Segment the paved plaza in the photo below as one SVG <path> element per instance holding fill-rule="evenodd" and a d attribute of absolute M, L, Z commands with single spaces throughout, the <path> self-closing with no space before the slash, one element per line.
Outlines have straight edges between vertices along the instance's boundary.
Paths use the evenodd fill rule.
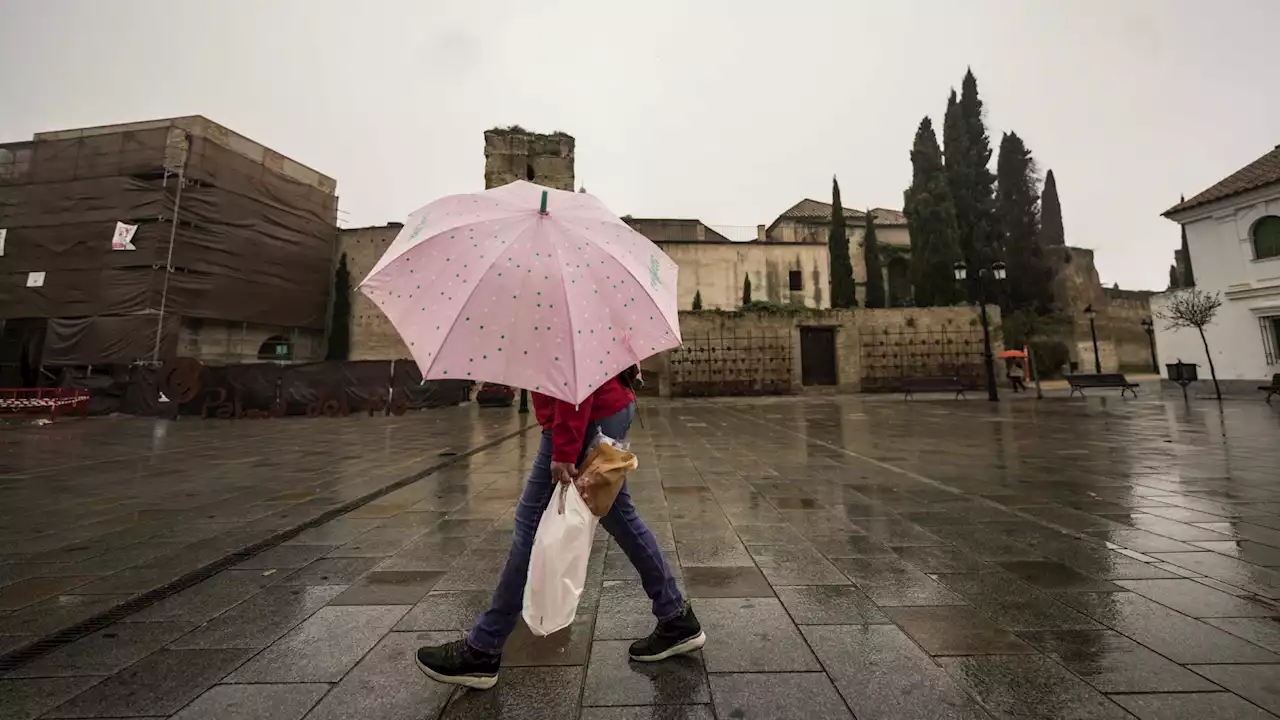
<path fill-rule="evenodd" d="M 627 644 L 651 631 L 653 619 L 635 572 L 606 534 L 598 535 L 576 623 L 543 640 L 519 627 L 507 646 L 499 685 L 489 692 L 463 691 L 428 680 L 412 663 L 412 649 L 459 637 L 485 606 L 502 566 L 523 477 L 539 439 L 513 412 L 456 408 L 397 418 L 235 421 L 89 420 L 0 433 L 0 640 L 12 651 L 148 592 L 162 598 L 74 641 L 53 643 L 0 674 L 0 719 L 161 717 L 226 719 L 451 718 L 836 718 L 926 720 L 996 718 L 1260 719 L 1280 716 L 1280 410 L 1258 402 L 1194 403 L 1147 393 L 1137 400 L 1098 397 L 1000 403 L 857 396 L 644 402 L 632 442 L 642 465 L 628 480 L 635 503 L 657 536 L 708 634 L 707 646 L 694 656 L 646 666 L 627 661 Z M 176 593 L 164 586 L 201 568 L 218 570 Z"/>

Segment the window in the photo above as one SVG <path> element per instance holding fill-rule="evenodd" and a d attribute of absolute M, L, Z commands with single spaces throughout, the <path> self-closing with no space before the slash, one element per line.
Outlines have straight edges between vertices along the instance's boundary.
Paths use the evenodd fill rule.
<path fill-rule="evenodd" d="M 1256 260 L 1280 257 L 1280 216 L 1265 216 L 1257 221 L 1254 225 L 1252 235 L 1254 251 Z"/>
<path fill-rule="evenodd" d="M 258 360 L 275 361 L 288 361 L 292 360 L 292 344 L 290 340 L 282 336 L 271 336 L 261 344 L 258 353 Z"/>
<path fill-rule="evenodd" d="M 1262 336 L 1265 359 L 1268 365 L 1280 365 L 1280 316 L 1259 317 L 1260 328 Z"/>
<path fill-rule="evenodd" d="M 803 291 L 803 273 L 799 270 L 791 270 L 789 273 L 789 290 L 793 292 Z"/>

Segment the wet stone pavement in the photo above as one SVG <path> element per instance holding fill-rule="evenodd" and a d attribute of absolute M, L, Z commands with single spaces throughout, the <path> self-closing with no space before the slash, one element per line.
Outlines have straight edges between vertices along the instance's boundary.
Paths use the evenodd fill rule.
<path fill-rule="evenodd" d="M 429 681 L 411 662 L 413 648 L 458 638 L 486 605 L 505 556 L 514 509 L 538 436 L 525 432 L 418 480 L 0 677 L 0 718 L 585 718 L 837 718 L 926 720 L 1000 718 L 1273 719 L 1280 711 L 1280 413 L 1260 403 L 1197 404 L 1107 399 L 1004 403 L 832 398 L 646 402 L 632 440 L 642 466 L 628 481 L 636 504 L 656 534 L 710 638 L 695 656 L 647 666 L 627 661 L 626 646 L 652 629 L 649 607 L 636 574 L 606 534 L 598 534 L 578 620 L 568 630 L 540 640 L 521 627 L 507 644 L 500 684 L 490 692 L 461 691 Z M 10 634 L 28 632 L 44 615 L 87 604 L 78 573 L 24 575 L 32 565 L 93 563 L 19 532 L 59 506 L 46 498 L 38 511 L 14 511 L 13 499 L 45 497 L 6 478 L 0 621 Z M 236 505 L 252 483 L 235 482 L 215 498 L 230 516 L 293 490 L 433 461 L 422 438 L 394 430 L 359 448 L 347 425 L 322 438 L 314 424 L 292 436 L 300 447 L 338 447 L 350 457 L 297 475 L 305 451 L 273 467 L 288 476 L 266 497 Z M 136 490 L 139 460 L 123 487 L 62 473 L 64 531 L 89 548 L 97 498 Z M 202 456 L 221 483 L 265 456 L 224 436 L 222 451 Z M 207 493 L 196 469 L 167 462 L 174 493 Z M 138 536 L 128 547 L 181 542 Z M 255 458 L 229 468 L 212 458 Z"/>

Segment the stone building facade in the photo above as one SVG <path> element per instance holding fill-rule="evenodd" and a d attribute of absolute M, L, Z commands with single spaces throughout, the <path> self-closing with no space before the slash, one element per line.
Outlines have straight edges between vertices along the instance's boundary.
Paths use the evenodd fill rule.
<path fill-rule="evenodd" d="M 403 227 L 403 223 L 389 223 L 383 226 L 343 229 L 339 235 L 339 251 L 346 254 L 350 283 L 352 288 L 350 326 L 350 360 L 392 360 L 409 358 L 410 354 L 401 337 L 381 310 L 366 296 L 355 288 L 370 272 Z"/>
<path fill-rule="evenodd" d="M 1055 263 L 1054 297 L 1064 317 L 1070 321 L 1068 333 L 1055 338 L 1068 346 L 1070 361 L 1078 372 L 1091 373 L 1095 370 L 1092 335 L 1086 309 L 1091 307 L 1095 311 L 1094 328 L 1097 336 L 1098 354 L 1103 372 L 1152 372 L 1151 341 L 1142 326 L 1142 321 L 1151 317 L 1150 299 L 1152 292 L 1103 288 L 1095 263 L 1093 250 L 1066 246 L 1057 249 L 1050 256 Z"/>

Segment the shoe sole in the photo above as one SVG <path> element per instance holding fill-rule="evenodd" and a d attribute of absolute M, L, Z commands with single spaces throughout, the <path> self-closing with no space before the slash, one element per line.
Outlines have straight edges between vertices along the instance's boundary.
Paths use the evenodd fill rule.
<path fill-rule="evenodd" d="M 637 655 L 629 653 L 631 659 L 638 662 L 656 662 L 680 655 L 688 654 L 702 648 L 706 642 L 706 633 L 701 631 L 698 635 L 675 645 L 660 653 L 653 655 Z"/>
<path fill-rule="evenodd" d="M 442 683 L 457 685 L 478 690 L 488 690 L 495 686 L 498 676 L 471 676 L 467 675 L 457 676 L 445 675 L 433 670 L 421 662 L 414 653 L 415 664 L 422 672 L 432 679 Z"/>

